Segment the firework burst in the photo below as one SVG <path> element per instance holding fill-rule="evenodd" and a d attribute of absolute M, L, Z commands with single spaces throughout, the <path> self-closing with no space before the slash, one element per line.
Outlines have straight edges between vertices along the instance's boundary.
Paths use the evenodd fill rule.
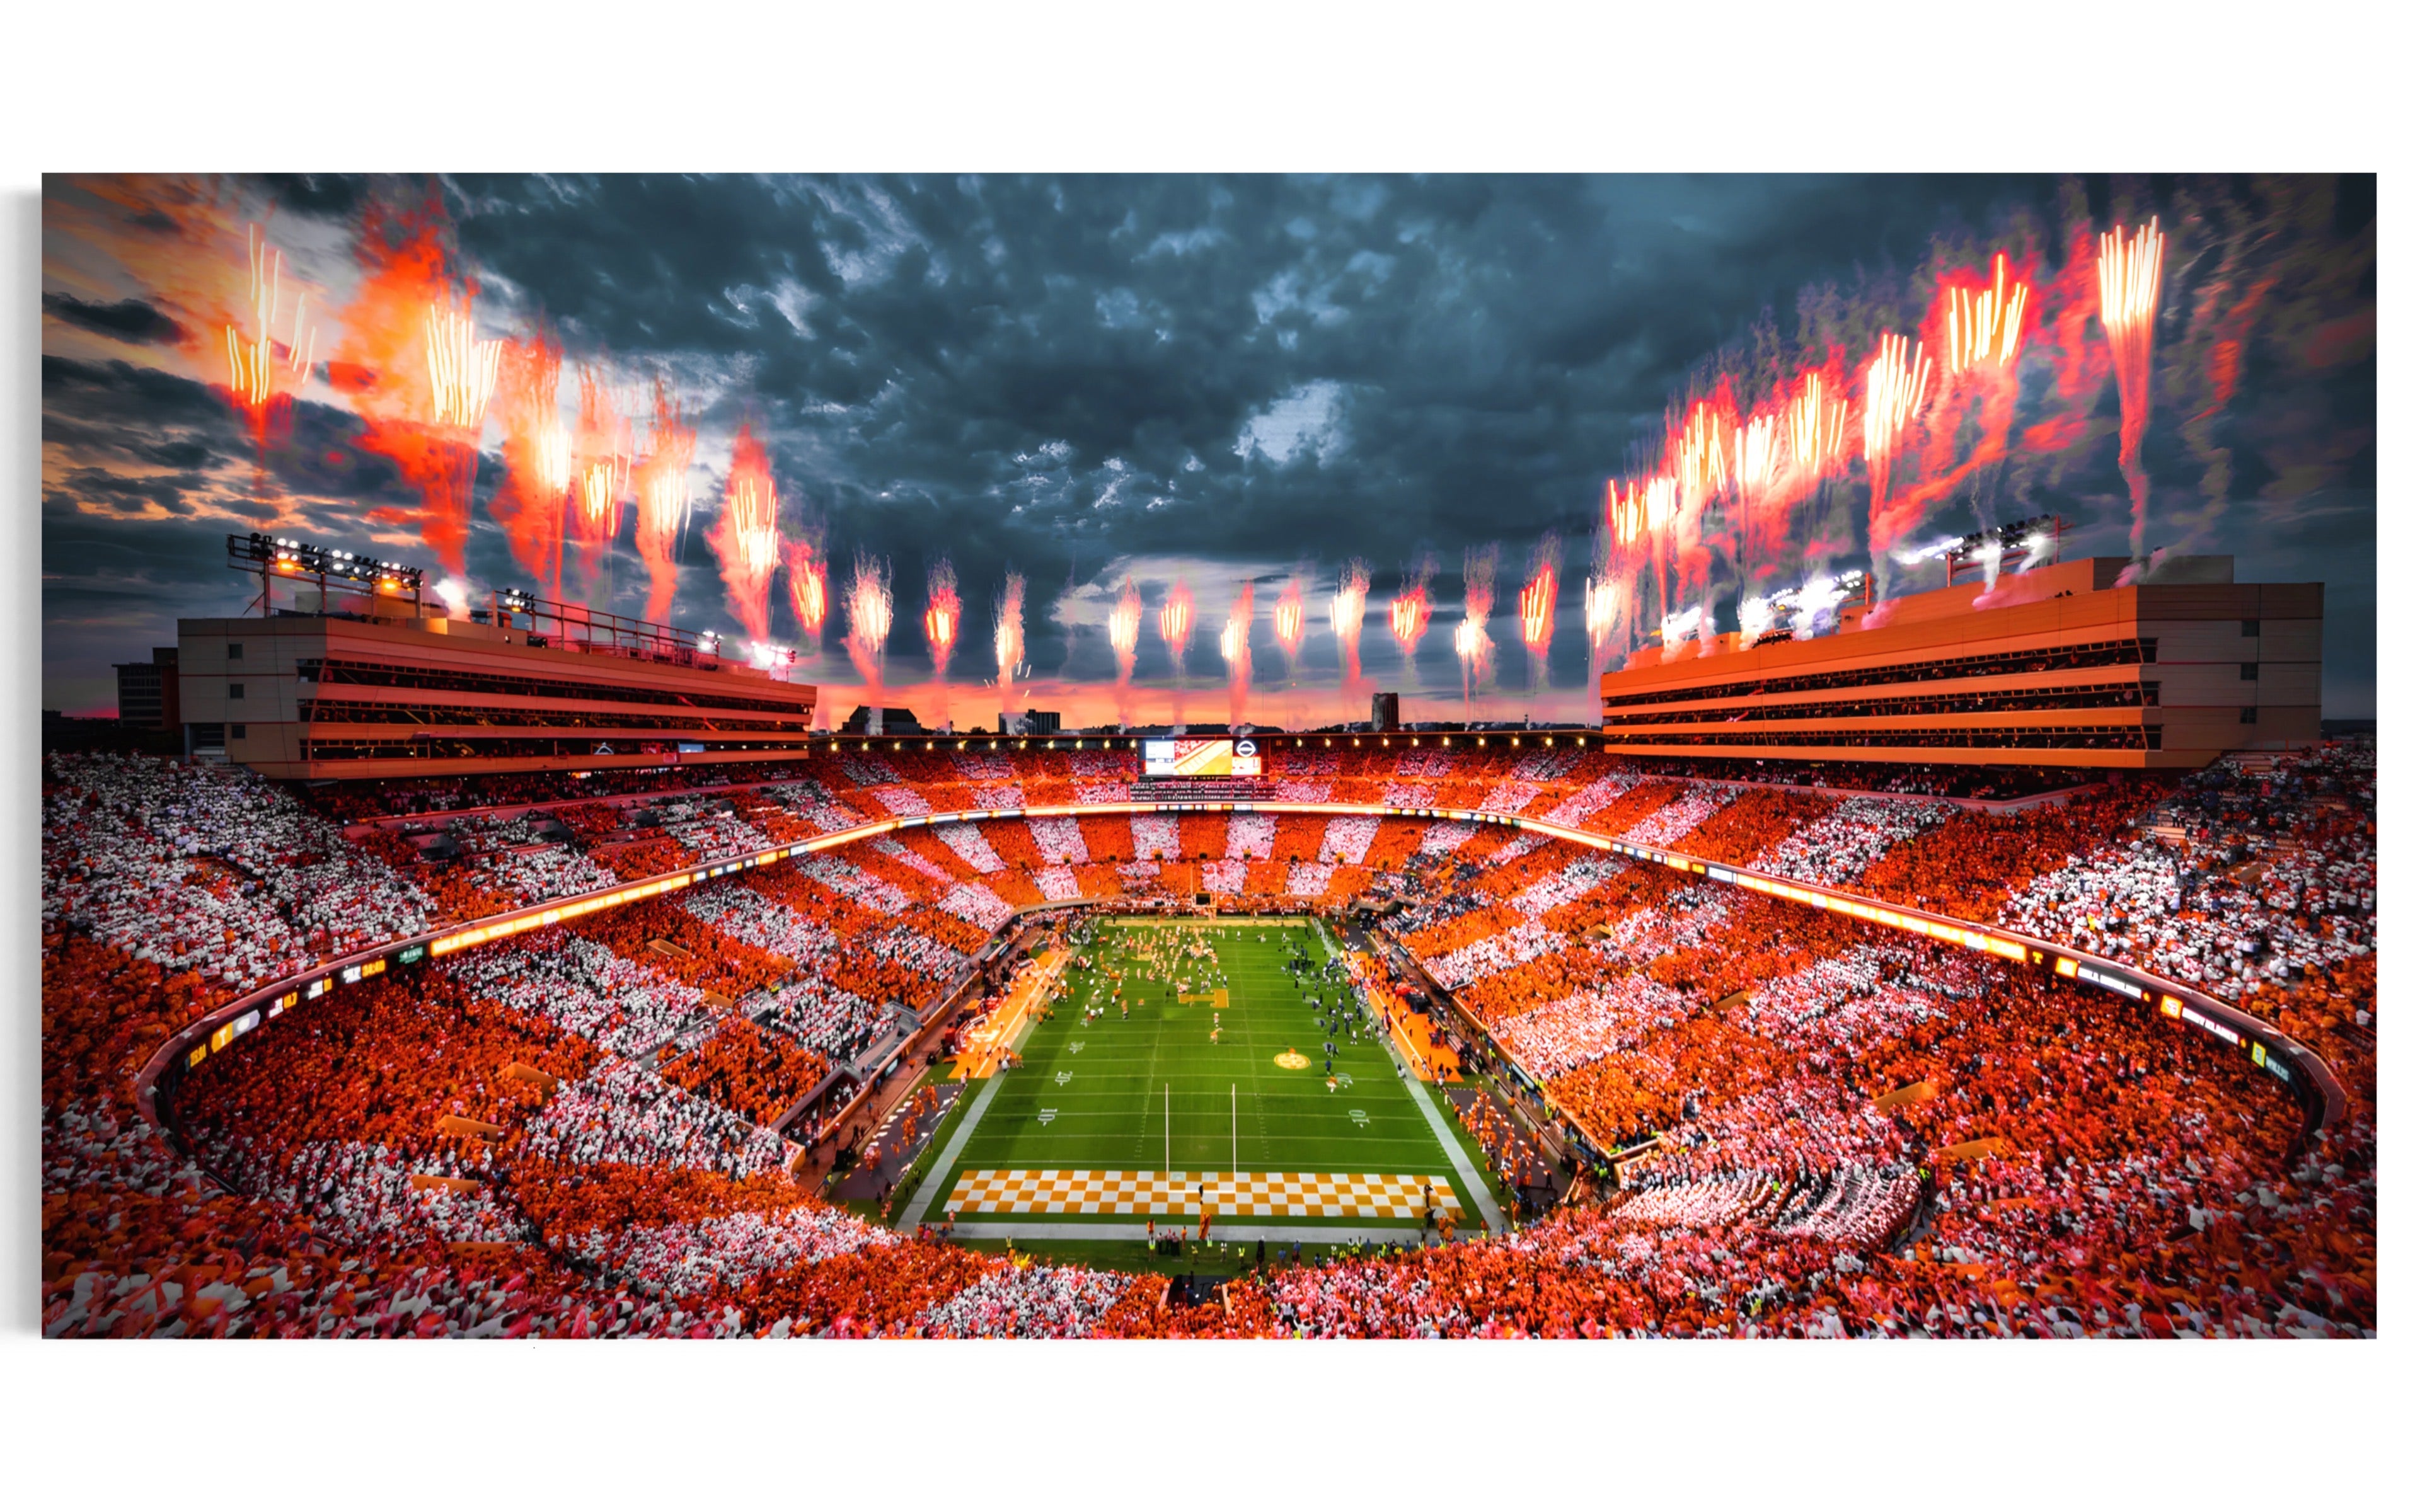
<path fill-rule="evenodd" d="M 944 557 L 928 565 L 926 608 L 923 622 L 940 705 L 941 727 L 948 728 L 948 670 L 962 623 L 962 610 L 954 566 Z"/>
<path fill-rule="evenodd" d="M 1551 531 L 1542 539 L 1532 558 L 1532 570 L 1518 597 L 1523 643 L 1529 656 L 1532 695 L 1546 685 L 1549 655 L 1555 626 L 1560 547 L 1559 538 Z"/>
<path fill-rule="evenodd" d="M 1131 578 L 1123 583 L 1106 624 L 1116 667 L 1115 694 L 1121 730 L 1132 724 L 1132 683 L 1142 618 L 1141 597 Z"/>
<path fill-rule="evenodd" d="M 869 715 L 867 732 L 870 735 L 883 733 L 883 678 L 888 640 L 892 625 L 892 598 L 889 562 L 861 551 L 856 557 L 846 606 L 850 625 L 847 640 L 848 653 L 866 684 L 865 700 Z"/>
<path fill-rule="evenodd" d="M 810 655 L 819 655 L 822 629 L 829 613 L 828 569 L 820 540 L 813 537 L 784 543 L 783 549 L 784 576 L 794 617 Z"/>
<path fill-rule="evenodd" d="M 1413 679 L 1419 644 L 1425 633 L 1433 609 L 1429 587 L 1435 568 L 1434 557 L 1423 556 L 1420 561 L 1402 573 L 1398 592 L 1390 601 L 1388 612 L 1389 631 L 1400 652 L 1407 683 Z"/>
<path fill-rule="evenodd" d="M 782 559 L 778 496 L 767 452 L 745 422 L 734 440 L 733 461 L 726 484 L 722 515 L 708 540 L 719 561 L 729 607 L 752 641 L 769 642 L 769 589 L 772 574 Z"/>
<path fill-rule="evenodd" d="M 2150 376 L 2161 292 L 2164 241 L 2156 219 L 2129 238 L 2122 226 L 2101 237 L 2098 264 L 2101 318 L 2118 388 L 2121 415 L 2119 463 L 2133 502 L 2132 547 L 2137 561 L 2144 555 L 2148 508 L 2148 477 L 2141 467 L 2141 449 L 2150 412 Z"/>
<path fill-rule="evenodd" d="M 1187 670 L 1186 663 L 1193 625 L 1193 598 L 1187 581 L 1179 578 L 1168 590 L 1157 621 L 1159 633 L 1169 655 L 1174 679 L 1171 724 L 1180 733 L 1185 724 L 1183 708 Z"/>
<path fill-rule="evenodd" d="M 1007 573 L 1001 593 L 996 604 L 993 643 L 1002 714 L 1013 718 L 1018 716 L 1015 688 L 1025 663 L 1024 611 L 1025 579 L 1013 569 Z"/>
<path fill-rule="evenodd" d="M 659 377 L 655 385 L 648 455 L 636 475 L 637 511 L 635 532 L 636 547 L 650 577 L 646 618 L 662 622 L 670 611 L 678 584 L 677 547 L 690 509 L 689 472 L 694 457 L 696 437 Z M 816 590 L 819 605 L 822 587 L 818 579 Z"/>
<path fill-rule="evenodd" d="M 605 579 L 609 554 L 619 532 L 622 501 L 631 474 L 630 430 L 595 370 L 584 365 L 581 372 L 573 532 L 592 598 Z M 764 640 L 761 630 L 754 639 Z"/>
<path fill-rule="evenodd" d="M 1243 725 L 1252 675 L 1250 635 L 1254 606 L 1253 585 L 1248 579 L 1240 584 L 1220 634 L 1218 645 L 1228 671 L 1229 702 L 1229 723 L 1232 728 Z"/>
<path fill-rule="evenodd" d="M 505 477 L 488 507 L 505 533 L 515 563 L 529 573 L 550 597 L 561 597 L 561 564 L 566 500 L 571 481 L 570 440 L 557 410 L 561 352 L 550 337 L 540 334 L 510 343 L 500 370 L 501 419 L 505 433 L 503 449 Z"/>
<path fill-rule="evenodd" d="M 228 390 L 254 427 L 256 447 L 265 450 L 271 431 L 291 412 L 291 391 L 308 378 L 316 348 L 317 330 L 306 325 L 307 296 L 298 290 L 294 301 L 290 339 L 281 344 L 275 336 L 283 297 L 284 255 L 268 241 L 258 225 L 248 225 L 248 298 L 243 318 L 223 327 L 229 376 Z"/>
<path fill-rule="evenodd" d="M 1863 435 L 1870 491 L 1869 538 L 1878 564 L 1885 561 L 1888 548 L 1897 544 L 1912 522 L 1905 511 L 1893 511 L 1889 500 L 1891 465 L 1900 435 L 1922 404 L 1931 374 L 1929 357 L 1900 335 L 1884 336 L 1876 356 L 1867 368 Z"/>
<path fill-rule="evenodd" d="M 1454 648 L 1462 668 L 1466 718 L 1474 690 L 1483 689 L 1494 678 L 1494 643 L 1485 626 L 1493 609 L 1498 548 L 1492 542 L 1482 548 L 1469 548 L 1465 553 L 1463 617 L 1454 633 Z"/>
<path fill-rule="evenodd" d="M 1370 576 L 1367 563 L 1354 556 L 1341 569 L 1331 602 L 1331 625 L 1339 642 L 1342 687 L 1348 706 L 1361 691 L 1363 683 L 1359 646 L 1368 598 Z"/>

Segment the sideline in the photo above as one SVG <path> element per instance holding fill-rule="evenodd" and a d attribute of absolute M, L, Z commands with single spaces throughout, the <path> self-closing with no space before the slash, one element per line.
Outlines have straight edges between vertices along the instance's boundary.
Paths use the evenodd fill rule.
<path fill-rule="evenodd" d="M 943 1188 L 971 1134 L 1006 1078 L 996 1076 L 985 1079 L 981 1089 L 974 1094 L 966 1113 L 928 1174 L 892 1227 L 898 1231 L 910 1232 Z"/>
<path fill-rule="evenodd" d="M 1433 1084 L 1425 1083 L 1410 1067 L 1391 1034 L 1382 1037 L 1389 1057 L 1396 1062 L 1404 1086 L 1423 1115 L 1444 1153 L 1463 1180 L 1476 1211 L 1492 1236 L 1505 1233 L 1508 1225 L 1484 1179 L 1472 1165 L 1467 1155 L 1426 1090 Z M 1443 1096 L 1440 1084 L 1436 1095 Z"/>

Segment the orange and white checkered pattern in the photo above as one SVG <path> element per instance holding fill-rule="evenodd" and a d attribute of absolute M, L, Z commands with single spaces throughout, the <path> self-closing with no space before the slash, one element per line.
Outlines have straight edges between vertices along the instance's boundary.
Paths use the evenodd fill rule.
<path fill-rule="evenodd" d="M 960 1214 L 1055 1212 L 1198 1216 L 1198 1189 L 1206 1186 L 1214 1218 L 1294 1216 L 1417 1219 L 1422 1216 L 1422 1187 L 1431 1188 L 1437 1211 L 1460 1217 L 1463 1210 L 1444 1177 L 1361 1174 L 1179 1172 L 978 1170 L 961 1174 L 947 1205 Z"/>

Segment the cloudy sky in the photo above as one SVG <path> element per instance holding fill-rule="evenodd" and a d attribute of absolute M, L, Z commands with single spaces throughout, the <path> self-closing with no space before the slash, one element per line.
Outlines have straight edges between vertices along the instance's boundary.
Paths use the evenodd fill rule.
<path fill-rule="evenodd" d="M 889 561 L 899 608 L 886 657 L 890 702 L 939 713 L 919 618 L 928 565 L 947 555 L 970 611 L 948 704 L 961 726 L 991 717 L 991 603 L 1007 570 L 1024 574 L 1030 701 L 1092 721 L 1114 705 L 1106 618 L 1129 577 L 1145 605 L 1134 712 L 1161 720 L 1180 693 L 1155 616 L 1180 579 L 1196 603 L 1182 702 L 1197 720 L 1226 717 L 1218 632 L 1240 583 L 1256 585 L 1250 716 L 1287 722 L 1367 715 L 1342 689 L 1328 599 L 1347 558 L 1367 560 L 1373 589 L 1360 656 L 1371 685 L 1403 688 L 1411 717 L 1458 715 L 1464 684 L 1451 644 L 1466 549 L 1500 548 L 1490 714 L 1586 717 L 1590 655 L 1580 605 L 1607 482 L 1655 469 L 1675 409 L 1731 376 L 1750 402 L 1808 352 L 1921 326 L 1941 285 L 2007 251 L 2038 270 L 2042 329 L 2024 355 L 2018 432 L 2046 440 L 1940 502 L 1928 530 L 2056 511 L 2074 528 L 2071 551 L 2123 553 L 2130 523 L 2116 386 L 2086 359 L 2099 327 L 2055 317 L 2079 298 L 2077 238 L 2157 214 L 2170 236 L 2147 437 L 2148 547 L 2234 552 L 2242 578 L 2327 582 L 2326 713 L 2366 717 L 2375 705 L 2375 179 L 1290 177 L 934 178 L 48 179 L 43 279 L 43 705 L 87 713 L 115 705 L 110 666 L 172 641 L 177 616 L 238 613 L 246 582 L 222 566 L 224 534 L 260 527 L 437 566 L 442 553 L 413 523 L 421 497 L 389 456 L 368 449 L 351 315 L 380 266 L 363 229 L 417 216 L 486 338 L 551 333 L 563 348 L 566 423 L 583 364 L 644 443 L 653 385 L 679 400 L 698 430 L 674 623 L 737 631 L 708 540 L 743 421 L 767 445 L 786 534 L 820 528 L 838 581 L 858 552 Z M 280 249 L 280 339 L 300 298 L 314 361 L 294 377 L 291 416 L 263 438 L 230 398 L 224 327 L 242 317 L 251 225 Z M 506 472 L 494 418 L 477 461 L 465 575 L 475 589 L 527 582 L 489 506 Z M 1560 536 L 1557 633 L 1541 680 L 1521 661 L 1512 599 L 1547 532 Z M 1423 556 L 1435 560 L 1435 619 L 1408 671 L 1386 633 L 1385 601 Z M 635 615 L 647 595 L 628 517 L 603 571 L 566 570 L 566 592 Z M 1863 487 L 1845 485 L 1819 544 L 1792 571 L 1862 563 Z M 834 616 L 800 671 L 845 711 L 859 687 Z M 1290 573 L 1305 581 L 1309 632 L 1290 677 L 1269 607 Z M 1728 625 L 1740 572 L 1717 563 L 1709 587 Z M 776 578 L 772 634 L 800 640 Z"/>

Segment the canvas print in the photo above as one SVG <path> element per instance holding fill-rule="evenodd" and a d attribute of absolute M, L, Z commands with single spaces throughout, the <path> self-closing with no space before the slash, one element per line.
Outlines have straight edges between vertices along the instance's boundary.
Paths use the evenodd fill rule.
<path fill-rule="evenodd" d="M 2370 176 L 51 176 L 41 189 L 41 1332 L 54 1337 L 2327 1338 L 2377 1331 L 2376 178 Z"/>

